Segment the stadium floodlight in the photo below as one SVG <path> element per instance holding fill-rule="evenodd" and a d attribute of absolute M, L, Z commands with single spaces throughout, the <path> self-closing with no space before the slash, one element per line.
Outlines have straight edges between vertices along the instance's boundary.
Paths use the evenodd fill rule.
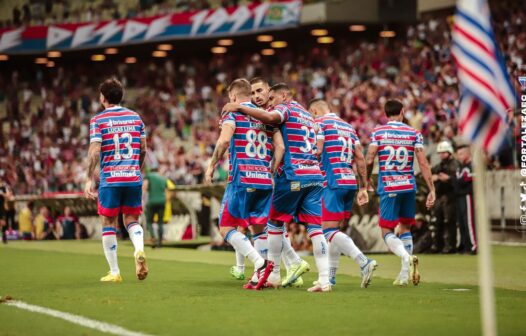
<path fill-rule="evenodd" d="M 0 54 L 0 61 L 5 61 L 9 60 L 9 56 L 5 54 Z"/>
<path fill-rule="evenodd" d="M 330 44 L 334 42 L 334 38 L 330 36 L 322 36 L 324 37 L 319 37 L 317 38 L 317 42 L 321 44 Z"/>
<path fill-rule="evenodd" d="M 262 55 L 267 56 L 271 56 L 275 54 L 275 50 L 273 49 L 263 49 L 261 52 Z"/>
<path fill-rule="evenodd" d="M 391 38 L 396 36 L 396 35 L 395 31 L 391 30 L 384 30 L 379 33 L 380 38 L 381 37 L 386 38 Z"/>
<path fill-rule="evenodd" d="M 106 57 L 104 56 L 106 55 L 100 54 L 95 54 L 91 56 L 91 60 L 94 61 L 104 61 Z"/>
<path fill-rule="evenodd" d="M 286 45 L 288 45 L 286 41 L 275 41 L 271 43 L 271 47 L 274 48 L 284 48 L 288 46 Z"/>
<path fill-rule="evenodd" d="M 110 55 L 118 54 L 118 49 L 116 48 L 108 48 L 106 49 L 105 50 L 105 54 Z"/>
<path fill-rule="evenodd" d="M 133 64 L 137 62 L 137 61 L 136 57 L 128 57 L 125 59 L 125 63 L 129 64 Z"/>
<path fill-rule="evenodd" d="M 219 46 L 220 47 L 213 47 L 211 50 L 212 53 L 217 54 L 223 54 L 227 52 L 227 48 Z"/>
<path fill-rule="evenodd" d="M 364 25 L 351 25 L 349 28 L 350 31 L 357 32 L 361 32 L 366 30 L 366 26 Z"/>
<path fill-rule="evenodd" d="M 152 56 L 158 58 L 162 58 L 167 56 L 167 52 L 165 52 L 167 51 L 157 50 L 152 52 Z"/>
<path fill-rule="evenodd" d="M 258 35 L 257 37 L 257 41 L 262 42 L 272 42 L 274 38 L 273 37 L 272 35 Z"/>
<path fill-rule="evenodd" d="M 328 35 L 328 30 L 324 29 L 315 29 L 311 30 L 311 35 L 314 36 L 324 36 Z"/>
<path fill-rule="evenodd" d="M 48 51 L 47 56 L 49 58 L 58 58 L 62 56 L 61 52 L 59 51 Z"/>
<path fill-rule="evenodd" d="M 218 45 L 221 46 L 230 46 L 234 44 L 234 41 L 231 39 L 222 39 L 218 41 Z"/>
<path fill-rule="evenodd" d="M 48 60 L 47 58 L 43 57 L 38 57 L 40 58 L 36 58 L 35 61 L 36 64 L 47 64 Z"/>
<path fill-rule="evenodd" d="M 170 44 L 159 44 L 157 48 L 158 50 L 163 51 L 171 51 L 173 48 L 174 47 Z"/>
<path fill-rule="evenodd" d="M 55 62 L 53 61 L 49 61 L 46 63 L 46 67 L 50 68 L 55 66 Z"/>

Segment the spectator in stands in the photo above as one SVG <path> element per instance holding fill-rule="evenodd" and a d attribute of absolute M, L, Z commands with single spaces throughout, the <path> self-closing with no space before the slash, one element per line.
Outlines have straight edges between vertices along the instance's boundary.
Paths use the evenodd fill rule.
<path fill-rule="evenodd" d="M 60 231 L 53 221 L 53 219 L 50 214 L 50 212 L 47 206 L 41 206 L 39 210 L 39 214 L 35 218 L 34 222 L 35 230 L 35 239 L 40 240 L 60 240 Z"/>
<path fill-rule="evenodd" d="M 2 236 L 2 241 L 5 245 L 7 242 L 7 231 L 12 229 L 8 227 L 7 219 L 8 205 L 8 201 L 12 198 L 12 193 L 8 185 L 2 180 L 0 180 L 0 225 Z"/>
<path fill-rule="evenodd" d="M 81 240 L 81 230 L 80 223 L 78 217 L 74 215 L 70 207 L 66 206 L 64 209 L 63 215 L 59 216 L 56 221 L 56 225 L 61 228 L 62 235 L 61 235 L 60 239 L 66 240 L 70 240 L 74 239 Z"/>
<path fill-rule="evenodd" d="M 21 239 L 26 240 L 32 240 L 35 236 L 35 230 L 33 222 L 33 215 L 32 213 L 34 205 L 32 201 L 28 201 L 20 213 L 18 221 L 19 221 L 19 227 L 20 235 Z"/>
<path fill-rule="evenodd" d="M 440 163 L 432 168 L 432 178 L 435 185 L 437 200 L 433 210 L 434 215 L 436 220 L 435 225 L 436 228 L 434 249 L 436 252 L 449 253 L 455 253 L 457 241 L 457 218 L 455 190 L 453 183 L 456 172 L 459 165 L 453 156 L 454 151 L 451 142 L 444 141 L 438 144 L 437 151 L 441 159 Z"/>
<path fill-rule="evenodd" d="M 473 173 L 471 161 L 471 154 L 469 146 L 465 145 L 457 147 L 457 157 L 460 163 L 454 176 L 454 184 L 456 195 L 456 200 L 458 211 L 458 216 L 461 238 L 461 244 L 459 248 L 459 253 L 464 253 L 477 254 L 477 243 L 475 225 L 475 217 L 473 191 Z"/>

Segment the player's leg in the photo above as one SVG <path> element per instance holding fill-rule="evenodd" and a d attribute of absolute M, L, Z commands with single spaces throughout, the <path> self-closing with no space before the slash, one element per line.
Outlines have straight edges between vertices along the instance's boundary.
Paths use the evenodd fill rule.
<path fill-rule="evenodd" d="M 157 205 L 155 208 L 155 212 L 157 215 L 158 221 L 157 219 L 158 227 L 158 238 L 157 247 L 162 247 L 163 235 L 164 216 L 165 210 L 165 205 L 163 204 L 161 205 Z"/>
<path fill-rule="evenodd" d="M 406 250 L 402 241 L 394 234 L 394 230 L 399 222 L 399 210 L 400 206 L 399 201 L 399 195 L 395 194 L 385 194 L 380 196 L 380 212 L 379 223 L 385 243 L 391 252 L 401 258 L 401 271 L 397 278 L 393 284 L 403 286 L 407 285 L 409 277 L 409 271 L 410 255 Z M 395 195 L 394 197 L 390 195 Z"/>
<path fill-rule="evenodd" d="M 104 187 L 98 189 L 98 210 L 102 223 L 102 243 L 104 254 L 108 263 L 110 270 L 107 275 L 99 279 L 104 282 L 121 282 L 122 280 L 118 264 L 117 252 L 118 246 L 116 233 L 117 233 L 118 218 L 120 207 L 120 192 L 119 188 L 111 187 Z"/>
<path fill-rule="evenodd" d="M 272 270 L 272 264 L 263 259 L 252 245 L 247 236 L 237 231 L 237 226 L 247 226 L 248 215 L 246 209 L 246 188 L 240 188 L 234 191 L 232 186 L 228 185 L 224 195 L 220 211 L 219 223 L 220 229 L 220 233 L 227 243 L 233 246 L 236 251 L 253 262 L 257 270 L 258 278 L 258 283 L 249 289 L 259 289 L 263 286 Z"/>
<path fill-rule="evenodd" d="M 133 187 L 125 187 L 122 194 L 121 207 L 121 211 L 124 216 L 124 224 L 128 232 L 131 241 L 134 247 L 134 254 L 136 270 L 136 275 L 139 280 L 143 280 L 147 277 L 149 270 L 146 264 L 146 257 L 144 251 L 144 234 L 142 226 L 140 225 L 139 218 L 142 212 L 142 186 L 135 186 Z"/>
<path fill-rule="evenodd" d="M 415 286 L 419 284 L 420 280 L 420 274 L 418 268 L 419 259 L 416 256 L 412 255 L 413 245 L 411 231 L 411 226 L 416 225 L 415 215 L 416 217 L 416 192 L 409 192 L 399 195 L 400 201 L 399 215 L 400 225 L 400 239 L 404 245 L 404 248 L 410 256 L 409 271 L 409 278 Z"/>
<path fill-rule="evenodd" d="M 307 290 L 311 292 L 326 292 L 331 290 L 331 285 L 329 281 L 329 270 L 328 249 L 328 245 L 322 230 L 321 222 L 322 208 L 321 201 L 323 189 L 321 185 L 317 186 L 310 186 L 303 189 L 305 193 L 299 208 L 298 217 L 299 222 L 306 223 L 309 238 L 311 239 L 314 257 L 318 271 L 318 283 Z"/>
<path fill-rule="evenodd" d="M 244 280 L 245 278 L 245 256 L 236 250 L 235 251 L 236 261 L 236 265 L 232 266 L 230 269 L 230 273 L 235 279 L 240 280 Z M 238 226 L 238 231 L 242 233 L 243 234 L 245 234 L 246 230 L 246 228 L 240 226 L 239 228 Z"/>
<path fill-rule="evenodd" d="M 302 265 L 302 263 L 306 263 L 299 256 L 293 248 L 289 239 L 287 229 L 284 225 L 284 229 L 282 241 L 282 260 L 284 261 L 284 265 L 286 270 L 286 276 L 282 283 L 287 278 L 291 276 L 293 268 L 296 269 Z M 301 287 L 303 284 L 303 280 L 300 275 L 291 285 L 294 287 Z"/>
<path fill-rule="evenodd" d="M 297 208 L 301 195 L 300 191 L 291 187 L 291 181 L 287 180 L 285 174 L 283 174 L 275 178 L 274 191 L 272 198 L 272 203 L 270 211 L 270 219 L 267 225 L 268 245 L 268 259 L 274 263 L 274 268 L 269 281 L 271 283 L 277 283 L 281 278 L 280 272 L 282 249 L 283 251 L 283 236 L 285 228 L 284 224 L 292 220 Z M 282 282 L 282 285 L 289 285 L 290 283 Z"/>

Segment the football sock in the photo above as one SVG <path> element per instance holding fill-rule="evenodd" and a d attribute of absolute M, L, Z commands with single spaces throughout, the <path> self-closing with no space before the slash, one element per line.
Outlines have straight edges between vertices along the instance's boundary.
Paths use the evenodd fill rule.
<path fill-rule="evenodd" d="M 279 225 L 271 223 L 267 223 L 268 237 L 268 259 L 274 263 L 273 273 L 280 275 L 280 269 L 281 255 L 283 244 L 283 229 L 284 231 L 283 225 Z"/>
<path fill-rule="evenodd" d="M 245 269 L 245 258 L 241 253 L 236 250 L 235 252 L 236 256 L 236 265 L 238 272 L 244 273 Z"/>
<path fill-rule="evenodd" d="M 267 259 L 268 249 L 267 233 L 265 232 L 260 232 L 262 233 L 255 234 L 253 235 L 254 243 L 254 247 L 258 253 L 263 257 L 261 258 Z"/>
<path fill-rule="evenodd" d="M 383 237 L 388 247 L 391 251 L 402 259 L 402 272 L 408 271 L 409 267 L 409 260 L 410 256 L 406 250 L 401 240 L 393 233 L 389 232 Z"/>
<path fill-rule="evenodd" d="M 253 262 L 256 268 L 261 268 L 264 264 L 264 260 L 258 253 L 251 244 L 248 238 L 243 234 L 239 232 L 235 229 L 230 230 L 225 236 L 225 240 L 234 247 L 234 249 L 247 258 Z"/>
<path fill-rule="evenodd" d="M 285 231 L 283 234 L 282 239 L 283 249 L 282 247 L 283 257 L 286 262 L 285 265 L 286 266 L 288 270 L 291 266 L 300 264 L 301 263 L 301 259 L 293 248 L 289 239 L 288 238 L 288 233 Z"/>
<path fill-rule="evenodd" d="M 413 254 L 413 240 L 411 232 L 405 232 L 399 236 L 400 239 L 404 245 L 405 248 L 407 252 L 411 255 Z"/>
<path fill-rule="evenodd" d="M 131 240 L 135 250 L 134 254 L 135 254 L 139 251 L 144 251 L 144 246 L 143 229 L 141 225 L 137 222 L 132 222 L 127 225 L 127 229 L 129 234 L 130 240 Z"/>
<path fill-rule="evenodd" d="M 330 246 L 335 245 L 340 252 L 347 256 L 351 258 L 361 267 L 365 266 L 369 260 L 367 258 L 355 244 L 353 240 L 349 236 L 335 228 L 333 229 L 328 229 L 324 230 L 325 236 Z"/>
<path fill-rule="evenodd" d="M 318 271 L 319 275 L 318 281 L 322 286 L 329 283 L 329 272 L 328 247 L 327 242 L 323 233 L 320 225 L 307 225 L 307 231 L 309 236 L 312 242 L 314 256 L 316 264 Z"/>
<path fill-rule="evenodd" d="M 109 227 L 103 227 L 102 232 L 102 241 L 104 253 L 107 261 L 109 265 L 111 274 L 114 275 L 121 274 L 118 266 L 117 251 L 117 246 L 116 229 Z"/>

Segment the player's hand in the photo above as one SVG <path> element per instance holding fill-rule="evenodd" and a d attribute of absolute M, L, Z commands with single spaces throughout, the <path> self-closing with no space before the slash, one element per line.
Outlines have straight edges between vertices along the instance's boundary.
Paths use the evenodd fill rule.
<path fill-rule="evenodd" d="M 228 103 L 226 104 L 225 104 L 222 110 L 222 115 L 225 115 L 231 112 L 235 112 L 240 110 L 241 106 L 240 104 L 236 103 Z"/>
<path fill-rule="evenodd" d="M 435 182 L 439 179 L 438 175 L 432 175 L 432 181 Z"/>
<path fill-rule="evenodd" d="M 426 207 L 428 210 L 433 207 L 436 199 L 435 191 L 430 191 L 427 197 L 426 203 Z"/>
<path fill-rule="evenodd" d="M 93 184 L 92 180 L 88 180 L 85 184 L 84 191 L 85 197 L 92 200 L 96 200 L 97 198 L 97 194 L 93 189 Z"/>
<path fill-rule="evenodd" d="M 213 177 L 214 173 L 214 170 L 210 168 L 208 168 L 205 173 L 204 180 L 205 185 L 209 185 L 212 184 Z"/>
<path fill-rule="evenodd" d="M 369 201 L 368 193 L 366 188 L 361 188 L 358 192 L 357 199 L 358 205 L 361 206 L 362 206 L 368 203 Z"/>
<path fill-rule="evenodd" d="M 450 177 L 449 176 L 449 175 L 444 173 L 440 173 L 438 176 L 439 180 L 443 182 L 444 182 L 448 181 Z"/>

